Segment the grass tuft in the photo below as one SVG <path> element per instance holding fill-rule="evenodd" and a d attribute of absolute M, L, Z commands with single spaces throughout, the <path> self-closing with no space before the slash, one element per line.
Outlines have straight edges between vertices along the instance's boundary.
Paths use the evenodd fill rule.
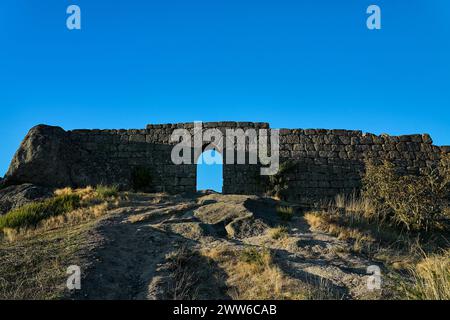
<path fill-rule="evenodd" d="M 269 266 L 272 262 L 272 258 L 269 250 L 265 249 L 263 250 L 259 250 L 255 248 L 251 247 L 253 248 L 248 248 L 243 250 L 240 254 L 240 261 L 255 267 L 258 270 L 264 269 L 264 268 Z"/>
<path fill-rule="evenodd" d="M 280 218 L 280 219 L 284 221 L 288 221 L 292 219 L 294 213 L 294 209 L 292 207 L 282 206 L 277 206 L 276 209 L 277 214 Z"/>
<path fill-rule="evenodd" d="M 80 207 L 80 196 L 73 194 L 66 194 L 62 195 L 56 196 L 54 198 L 48 199 L 41 202 L 31 203 L 16 209 L 15 209 L 0 217 L 0 230 L 7 228 L 20 228 L 36 226 L 41 220 L 54 216 L 60 215 L 74 210 Z"/>
<path fill-rule="evenodd" d="M 97 185 L 95 189 L 96 194 L 100 199 L 105 200 L 109 199 L 110 198 L 117 197 L 118 195 L 119 190 L 118 186 L 113 186 Z"/>
<path fill-rule="evenodd" d="M 288 228 L 284 226 L 280 226 L 273 228 L 269 229 L 268 233 L 270 237 L 271 238 L 275 240 L 281 239 L 287 237 L 288 233 Z"/>
<path fill-rule="evenodd" d="M 310 281 L 303 282 L 288 276 L 275 263 L 273 257 L 269 249 L 264 249 L 253 247 L 240 249 L 227 245 L 219 245 L 219 246 L 203 251 L 202 254 L 216 262 L 227 273 L 227 280 L 228 294 L 232 299 L 241 300 L 287 300 L 326 299 L 340 299 L 328 287 L 325 291 L 323 284 L 317 284 Z"/>
<path fill-rule="evenodd" d="M 431 300 L 450 300 L 450 249 L 440 254 L 438 254 L 427 256 L 414 267 L 410 270 L 414 280 L 414 284 L 411 286 L 405 286 L 408 299 Z"/>

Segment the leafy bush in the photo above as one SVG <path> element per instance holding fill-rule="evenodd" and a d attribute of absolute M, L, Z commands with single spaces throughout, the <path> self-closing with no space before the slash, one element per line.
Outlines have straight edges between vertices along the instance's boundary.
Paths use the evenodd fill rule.
<path fill-rule="evenodd" d="M 402 176 L 396 173 L 394 165 L 387 161 L 380 165 L 375 165 L 369 162 L 366 166 L 366 172 L 363 182 L 363 195 L 372 202 L 375 208 L 374 213 L 377 220 L 402 227 L 409 231 L 429 231 L 433 229 L 440 229 L 445 226 L 441 223 L 446 219 L 446 212 L 445 208 L 448 204 L 450 174 L 450 160 L 448 156 L 444 156 L 441 161 L 439 167 L 426 173 L 417 176 L 411 175 L 406 175 Z"/>
<path fill-rule="evenodd" d="M 268 177 L 268 181 L 266 187 L 266 192 L 269 196 L 273 196 L 281 200 L 285 200 L 287 191 L 289 187 L 288 183 L 287 176 L 295 170 L 297 163 L 294 161 L 290 160 L 285 162 L 280 165 L 278 173 L 274 175 Z"/>
<path fill-rule="evenodd" d="M 150 187 L 151 187 L 152 177 L 151 173 L 149 169 L 145 167 L 136 167 L 133 171 L 131 180 L 133 189 L 136 191 L 142 191 L 144 192 L 149 191 Z"/>
<path fill-rule="evenodd" d="M 75 194 L 70 194 L 68 195 L 64 195 L 56 196 L 53 198 L 45 200 L 41 202 L 31 203 L 11 211 L 5 215 L 0 217 L 0 230 L 7 228 L 16 228 L 34 226 L 42 220 L 49 217 L 63 214 L 74 210 L 80 207 L 80 197 Z"/>
<path fill-rule="evenodd" d="M 112 197 L 116 197 L 118 194 L 119 189 L 117 186 L 113 186 L 97 185 L 96 189 L 95 191 L 97 196 L 102 199 L 107 199 Z"/>

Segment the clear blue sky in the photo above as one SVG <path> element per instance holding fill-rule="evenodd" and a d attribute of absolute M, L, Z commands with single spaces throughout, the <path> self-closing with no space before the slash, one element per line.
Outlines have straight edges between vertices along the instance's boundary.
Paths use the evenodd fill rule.
<path fill-rule="evenodd" d="M 5 172 L 13 155 L 29 128 L 39 123 L 62 126 L 66 129 L 81 128 L 142 128 L 148 123 L 226 120 L 267 121 L 275 128 L 335 128 L 358 129 L 369 132 L 399 134 L 428 132 L 437 144 L 450 144 L 450 2 L 446 0 L 343 0 L 339 1 L 311 0 L 188 0 L 145 1 L 141 0 L 1 0 L 0 5 L 0 175 Z M 66 7 L 71 4 L 80 5 L 82 12 L 82 31 L 69 31 L 66 27 Z M 366 28 L 366 8 L 371 4 L 378 4 L 382 10 L 382 30 L 372 32 Z"/>
<path fill-rule="evenodd" d="M 197 190 L 208 190 L 206 189 L 214 190 L 218 192 L 222 192 L 223 182 L 223 160 L 222 155 L 214 150 L 208 150 L 203 152 L 198 161 L 197 170 Z"/>

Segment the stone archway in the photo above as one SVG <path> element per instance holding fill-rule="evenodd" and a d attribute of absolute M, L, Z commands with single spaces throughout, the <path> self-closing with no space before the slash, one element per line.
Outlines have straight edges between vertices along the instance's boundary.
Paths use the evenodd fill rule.
<path fill-rule="evenodd" d="M 224 162 L 222 153 L 219 152 L 215 147 L 210 145 L 208 146 L 204 145 L 202 149 L 202 152 L 196 162 L 196 191 L 207 190 L 211 190 L 222 193 L 223 189 Z"/>

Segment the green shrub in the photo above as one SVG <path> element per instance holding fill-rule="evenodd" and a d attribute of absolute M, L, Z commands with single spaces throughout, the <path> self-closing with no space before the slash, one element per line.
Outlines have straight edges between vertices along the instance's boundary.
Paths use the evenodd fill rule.
<path fill-rule="evenodd" d="M 376 165 L 369 163 L 366 166 L 366 173 L 363 179 L 363 193 L 364 197 L 370 200 L 374 206 L 374 210 L 375 218 L 381 222 L 401 227 L 409 231 L 428 231 L 446 226 L 442 224 L 446 217 L 445 208 L 448 204 L 448 194 L 450 165 L 450 161 L 448 157 L 443 157 L 439 167 L 426 173 L 419 175 L 400 175 L 396 173 L 394 165 L 387 161 L 380 165 Z"/>
<path fill-rule="evenodd" d="M 286 200 L 286 193 L 289 187 L 287 177 L 290 174 L 295 171 L 297 164 L 295 161 L 289 160 L 282 163 L 279 168 L 277 174 L 268 177 L 268 181 L 263 183 L 267 183 L 265 187 L 267 195 L 275 197 L 282 200 Z"/>
<path fill-rule="evenodd" d="M 136 167 L 132 172 L 132 176 L 131 180 L 133 189 L 136 191 L 141 191 L 146 192 L 147 190 L 148 192 L 151 187 L 152 180 L 152 176 L 150 171 L 148 168 L 144 167 Z"/>
<path fill-rule="evenodd" d="M 45 200 L 41 202 L 31 203 L 13 210 L 2 216 L 0 216 L 0 230 L 7 228 L 16 228 L 33 226 L 37 225 L 37 223 L 46 218 L 66 213 L 77 209 L 80 205 L 80 197 L 75 194 L 71 194 L 67 195 L 61 195 Z"/>
<path fill-rule="evenodd" d="M 439 181 L 438 188 L 442 194 L 442 196 L 448 200 L 450 200 L 450 154 L 447 154 L 442 156 L 437 171 L 440 180 Z"/>
<path fill-rule="evenodd" d="M 241 252 L 240 256 L 240 260 L 243 262 L 253 265 L 257 267 L 262 267 L 267 265 L 271 263 L 272 257 L 269 250 L 265 249 L 261 250 L 251 247 L 252 248 L 247 248 Z"/>
<path fill-rule="evenodd" d="M 276 209 L 276 211 L 281 220 L 286 221 L 288 221 L 292 219 L 294 212 L 294 211 L 292 207 L 281 206 L 277 206 Z"/>
<path fill-rule="evenodd" d="M 113 186 L 97 185 L 96 190 L 96 195 L 100 198 L 104 200 L 112 197 L 116 197 L 118 194 L 119 190 L 118 186 Z"/>

